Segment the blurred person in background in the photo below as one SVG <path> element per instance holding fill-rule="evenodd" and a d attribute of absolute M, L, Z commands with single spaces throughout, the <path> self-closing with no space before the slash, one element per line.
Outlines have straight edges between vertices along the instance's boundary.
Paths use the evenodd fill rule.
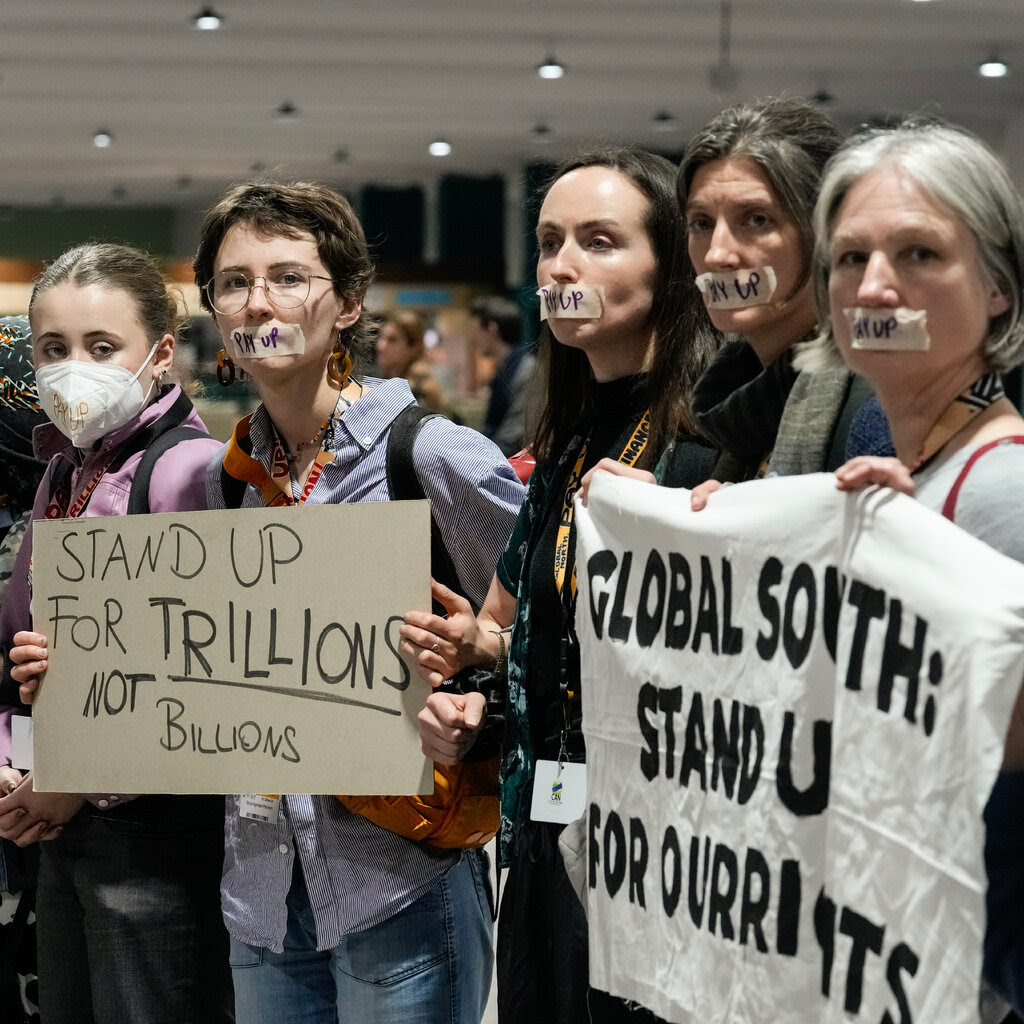
<path fill-rule="evenodd" d="M 408 310 L 381 313 L 381 323 L 376 342 L 376 365 L 380 377 L 384 379 L 403 377 L 408 380 L 414 396 L 419 404 L 437 413 L 447 413 L 447 403 L 426 356 L 425 337 L 426 332 L 423 320 L 417 313 Z"/>
<path fill-rule="evenodd" d="M 509 457 L 524 448 L 529 415 L 540 396 L 531 385 L 535 363 L 535 358 L 531 347 L 521 341 L 522 317 L 517 303 L 500 296 L 489 296 L 473 301 L 470 311 L 475 327 L 475 342 L 478 352 L 494 361 L 495 371 L 490 383 L 490 393 L 482 431 Z"/>
<path fill-rule="evenodd" d="M 47 464 L 33 455 L 32 430 L 47 419 L 39 405 L 32 359 L 31 329 L 26 316 L 0 317 L 0 602 L 10 578 L 31 512 L 34 496 Z M 14 1023 L 39 1021 L 36 964 L 35 890 L 38 871 L 38 847 L 21 848 L 6 839 L 0 839 L 0 1020 Z"/>

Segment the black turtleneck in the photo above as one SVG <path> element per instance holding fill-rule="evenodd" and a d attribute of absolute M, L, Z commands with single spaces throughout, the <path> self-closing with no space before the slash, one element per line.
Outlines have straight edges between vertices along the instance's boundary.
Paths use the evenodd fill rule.
<path fill-rule="evenodd" d="M 577 447 L 550 482 L 545 501 L 544 519 L 535 535 L 538 539 L 526 570 L 525 592 L 530 602 L 529 666 L 526 675 L 527 700 L 530 711 L 532 737 L 537 758 L 557 758 L 562 721 L 559 678 L 564 619 L 562 607 L 554 579 L 554 554 L 560 514 L 568 480 L 578 455 Z M 603 457 L 618 458 L 638 425 L 649 403 L 648 377 L 644 374 L 597 384 L 592 412 L 580 422 L 575 433 L 589 440 L 583 466 L 584 473 Z M 572 731 L 569 748 L 570 758 L 583 759 L 583 738 L 580 729 L 579 668 L 577 659 L 573 670 L 576 697 L 571 706 Z M 575 565 L 575 523 L 570 537 L 569 566 Z M 566 588 L 570 577 L 566 572 Z"/>
<path fill-rule="evenodd" d="M 796 377 L 789 350 L 767 367 L 763 367 L 751 346 L 745 341 L 732 341 L 724 344 L 696 384 L 691 397 L 691 406 L 697 422 L 705 436 L 728 457 L 731 464 L 728 474 L 720 475 L 716 465 L 716 479 L 741 480 L 755 476 L 762 462 L 773 450 L 785 404 Z"/>

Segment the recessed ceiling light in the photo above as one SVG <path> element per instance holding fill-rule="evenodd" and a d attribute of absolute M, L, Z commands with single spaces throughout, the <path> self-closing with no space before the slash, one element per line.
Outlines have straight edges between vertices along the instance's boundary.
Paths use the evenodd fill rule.
<path fill-rule="evenodd" d="M 429 144 L 428 151 L 432 156 L 439 157 L 444 157 L 450 155 L 452 148 L 451 144 L 445 140 L 441 139 L 437 139 Z"/>
<path fill-rule="evenodd" d="M 210 31 L 219 29 L 223 23 L 223 18 L 210 7 L 204 7 L 194 16 L 193 21 L 194 27 L 199 30 Z"/>
<path fill-rule="evenodd" d="M 1006 77 L 1009 72 L 1008 65 L 994 54 L 978 66 L 978 73 L 981 77 L 992 78 L 999 78 Z"/>
<path fill-rule="evenodd" d="M 566 69 L 564 65 L 555 57 L 553 53 L 549 53 L 543 61 L 536 68 L 538 74 L 541 78 L 551 80 L 558 79 L 564 76 Z"/>
<path fill-rule="evenodd" d="M 113 137 L 111 133 L 104 129 L 95 131 L 93 138 L 93 143 L 96 148 L 109 148 L 113 142 Z"/>
<path fill-rule="evenodd" d="M 678 128 L 678 123 L 675 117 L 665 110 L 659 110 L 652 116 L 650 124 L 651 130 L 657 133 L 666 133 L 674 131 Z"/>

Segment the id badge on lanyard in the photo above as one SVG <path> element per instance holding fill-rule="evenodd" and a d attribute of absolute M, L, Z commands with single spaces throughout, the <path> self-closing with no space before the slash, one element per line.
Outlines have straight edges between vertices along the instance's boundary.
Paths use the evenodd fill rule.
<path fill-rule="evenodd" d="M 568 649 L 576 640 L 563 636 L 561 644 L 560 689 L 563 717 L 558 760 L 538 760 L 535 769 L 530 820 L 567 824 L 580 818 L 585 810 L 587 794 L 586 764 L 568 761 L 566 748 L 571 726 L 568 702 L 576 696 L 568 687 L 567 669 L 569 664 Z M 573 499 L 581 483 L 582 472 L 590 440 L 583 445 L 569 478 L 562 506 L 555 547 L 554 574 L 556 588 L 561 598 L 566 621 L 563 632 L 568 629 L 572 619 L 570 611 L 576 596 L 576 567 L 572 565 L 569 594 L 564 594 L 565 579 L 569 568 L 569 545 L 574 513 Z M 629 466 L 635 465 L 646 446 L 650 429 L 650 411 L 646 410 L 617 461 Z"/>

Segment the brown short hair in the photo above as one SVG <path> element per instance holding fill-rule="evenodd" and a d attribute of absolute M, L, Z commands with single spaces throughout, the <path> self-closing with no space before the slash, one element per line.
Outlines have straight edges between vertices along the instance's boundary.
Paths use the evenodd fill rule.
<path fill-rule="evenodd" d="M 287 184 L 269 181 L 236 184 L 208 211 L 201 228 L 199 246 L 192 264 L 203 307 L 213 313 L 204 289 L 212 277 L 217 254 L 228 230 L 237 224 L 242 224 L 263 235 L 293 237 L 305 232 L 313 237 L 321 260 L 331 276 L 335 294 L 350 301 L 362 301 L 374 275 L 374 269 L 362 227 L 351 205 L 343 195 L 320 183 L 303 181 Z M 342 332 L 342 340 L 357 366 L 364 362 L 372 350 L 370 321 L 364 309 L 355 323 Z"/>

